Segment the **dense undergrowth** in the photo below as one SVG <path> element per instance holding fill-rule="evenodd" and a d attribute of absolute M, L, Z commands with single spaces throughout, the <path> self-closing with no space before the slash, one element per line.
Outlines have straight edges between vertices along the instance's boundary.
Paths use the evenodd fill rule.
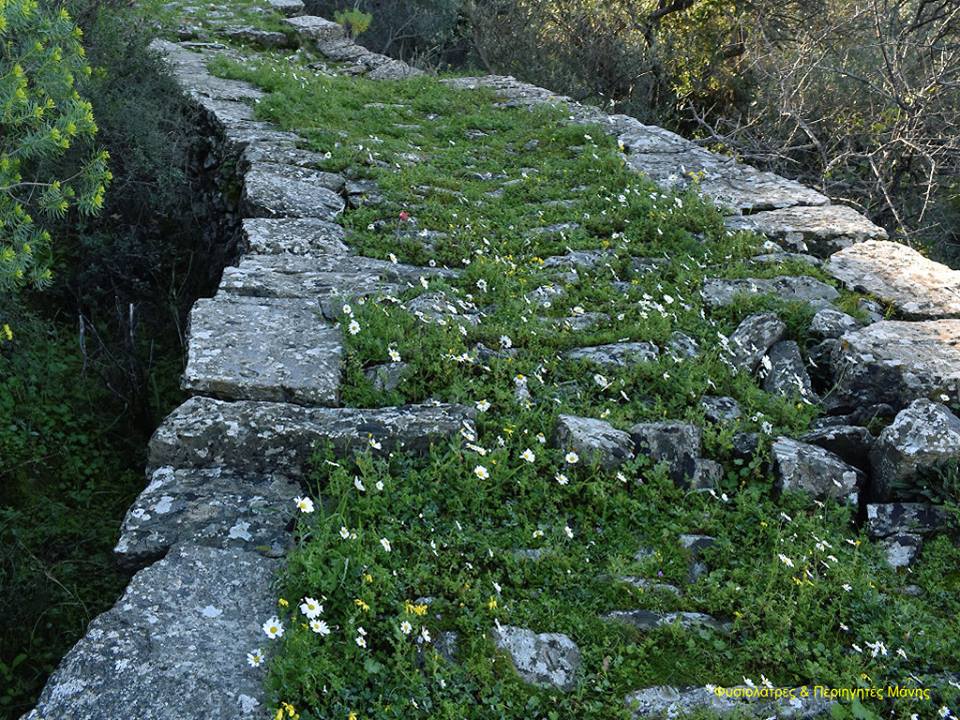
<path fill-rule="evenodd" d="M 478 421 L 427 458 L 347 459 L 320 452 L 310 487 L 316 509 L 300 516 L 299 547 L 289 559 L 277 611 L 287 630 L 267 681 L 276 698 L 303 718 L 630 717 L 622 698 L 630 691 L 653 685 L 816 684 L 849 688 L 905 684 L 956 668 L 959 552 L 946 537 L 929 544 L 911 572 L 897 575 L 854 527 L 855 508 L 774 493 L 763 451 L 746 462 L 731 452 L 734 432 L 798 435 L 818 413 L 800 397 L 774 397 L 721 362 L 722 339 L 749 312 L 773 308 L 788 322 L 790 336 L 805 347 L 811 310 L 770 297 L 746 299 L 725 310 L 705 308 L 698 292 L 705 278 L 805 274 L 827 279 L 808 264 L 753 263 L 760 239 L 724 231 L 719 215 L 691 194 L 666 195 L 624 168 L 614 140 L 595 127 L 567 125 L 563 109 L 498 108 L 490 94 L 455 91 L 430 78 L 381 84 L 315 73 L 290 58 L 260 56 L 242 63 L 221 62 L 216 72 L 256 83 L 271 92 L 256 107 L 260 117 L 302 134 L 312 149 L 328 155 L 324 169 L 376 180 L 384 202 L 346 212 L 350 244 L 368 256 L 460 270 L 456 278 L 424 280 L 398 297 L 347 301 L 341 317 L 348 348 L 344 403 L 359 406 L 438 400 L 469 403 L 478 409 Z M 678 490 L 661 469 L 637 459 L 614 473 L 591 467 L 551 441 L 559 412 L 603 418 L 622 429 L 643 420 L 684 419 L 704 427 L 705 456 L 723 462 L 725 476 L 711 492 Z M 576 689 L 566 694 L 522 683 L 488 636 L 497 623 L 568 634 L 580 647 L 584 662 Z M 731 634 L 670 626 L 643 634 L 600 617 L 607 611 L 636 608 L 706 612 L 733 623 Z M 653 342 L 664 349 L 659 360 L 609 370 L 562 358 L 566 349 L 624 340 Z M 884 701 L 837 708 L 838 717 L 934 717 L 953 692 L 936 702 Z M 677 539 L 681 533 L 706 533 L 718 539 L 705 555 L 711 572 L 687 586 L 690 556 Z M 705 395 L 732 395 L 744 409 L 738 421 L 707 423 L 698 401 Z M 401 303 L 439 291 L 458 311 L 426 322 L 413 316 Z M 375 390 L 364 370 L 390 361 L 408 363 L 398 387 L 388 393 Z M 575 249 L 609 251 L 591 268 L 546 268 L 543 259 Z M 665 349 L 676 330 L 696 339 L 702 352 L 695 360 Z M 682 586 L 682 597 L 637 588 L 622 578 L 640 576 Z M 838 304 L 854 312 L 857 298 L 845 293 Z M 301 605 L 307 597 L 321 604 L 321 613 Z M 654 272 L 636 257 L 659 261 Z M 463 313 L 480 312 L 476 326 Z"/>

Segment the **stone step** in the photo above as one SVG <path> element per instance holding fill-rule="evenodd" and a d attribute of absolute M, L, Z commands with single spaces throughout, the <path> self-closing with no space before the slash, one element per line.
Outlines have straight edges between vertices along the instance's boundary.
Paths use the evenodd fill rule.
<path fill-rule="evenodd" d="M 746 686 L 735 686 L 716 689 L 708 687 L 693 687 L 679 690 L 670 686 L 658 686 L 636 691 L 626 696 L 625 703 L 634 720 L 668 720 L 698 713 L 709 713 L 708 717 L 773 718 L 800 720 L 805 719 L 827 717 L 834 702 L 822 697 L 815 697 L 813 688 L 795 688 L 791 697 L 777 697 L 772 689 L 767 696 L 759 696 L 764 688 L 750 688 Z"/>
<path fill-rule="evenodd" d="M 341 257 L 352 253 L 344 241 L 346 232 L 340 225 L 315 218 L 285 218 L 281 219 L 249 218 L 242 221 L 243 240 L 241 245 L 243 252 L 259 255 L 270 255 L 285 254 L 314 257 L 336 256 Z"/>
<path fill-rule="evenodd" d="M 463 423 L 472 421 L 476 411 L 471 407 L 449 404 L 400 406 L 374 409 L 334 408 L 310 408 L 282 403 L 245 401 L 229 402 L 199 396 L 187 400 L 164 420 L 151 439 L 148 466 L 152 469 L 167 466 L 178 468 L 221 468 L 223 472 L 244 475 L 277 473 L 298 479 L 306 473 L 314 445 L 318 442 L 329 442 L 342 452 L 372 450 L 392 451 L 400 448 L 423 453 L 432 444 L 445 442 L 458 433 Z"/>
<path fill-rule="evenodd" d="M 240 475 L 224 473 L 218 468 L 177 470 L 166 465 L 153 471 L 149 483 L 127 512 L 114 553 L 123 567 L 138 568 L 160 558 L 176 543 L 188 543 L 220 548 L 239 548 L 278 557 L 283 554 L 289 542 L 287 527 L 294 513 L 293 499 L 301 493 L 301 485 L 283 476 L 272 474 L 254 474 Z"/>
<path fill-rule="evenodd" d="M 346 201 L 339 193 L 345 182 L 343 177 L 329 173 L 296 166 L 265 162 L 252 163 L 244 175 L 242 209 L 246 216 L 271 218 L 286 217 L 332 220 L 344 211 Z"/>
<path fill-rule="evenodd" d="M 73 647 L 50 678 L 35 709 L 23 720 L 201 720 L 261 720 L 267 711 L 263 682 L 265 669 L 249 667 L 246 655 L 271 643 L 260 627 L 277 609 L 271 585 L 280 561 L 235 548 L 227 549 L 187 545 L 175 547 L 166 558 L 137 573 L 116 606 L 94 619 L 83 638 Z"/>
<path fill-rule="evenodd" d="M 881 321 L 843 335 L 834 353 L 833 362 L 836 385 L 830 402 L 838 409 L 854 409 L 885 402 L 897 410 L 922 397 L 948 403 L 960 401 L 960 319 L 945 319 L 919 322 L 895 321 Z"/>
<path fill-rule="evenodd" d="M 324 320 L 318 303 L 305 299 L 235 298 L 221 294 L 214 298 L 197 300 L 190 313 L 188 345 L 188 360 L 182 383 L 185 389 L 226 399 L 273 400 L 312 405 L 334 405 L 338 404 L 343 348 L 341 329 Z"/>
<path fill-rule="evenodd" d="M 887 233 L 852 208 L 841 205 L 823 205 L 818 207 L 800 206 L 760 212 L 748 215 L 730 216 L 724 219 L 727 228 L 737 231 L 750 231 L 764 235 L 797 253 L 806 253 L 823 258 L 846 247 L 869 240 L 886 239 Z"/>
<path fill-rule="evenodd" d="M 832 255 L 823 268 L 853 291 L 866 292 L 895 307 L 899 314 L 908 319 L 960 318 L 960 271 L 930 260 L 908 246 L 888 241 L 869 241 L 848 248 Z"/>
<path fill-rule="evenodd" d="M 748 278 L 736 279 L 707 278 L 704 282 L 702 294 L 707 305 L 715 307 L 732 305 L 741 296 L 750 296 L 773 295 L 784 301 L 804 302 L 816 307 L 825 307 L 840 297 L 836 289 L 812 277 L 801 275 L 799 276 L 783 276 L 767 279 Z"/>

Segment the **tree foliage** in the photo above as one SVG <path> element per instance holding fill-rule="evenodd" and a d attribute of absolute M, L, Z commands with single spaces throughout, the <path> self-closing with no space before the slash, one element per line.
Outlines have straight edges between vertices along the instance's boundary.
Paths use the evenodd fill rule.
<path fill-rule="evenodd" d="M 32 0 L 0 0 L 0 291 L 28 285 L 41 286 L 49 282 L 51 275 L 48 256 L 51 236 L 42 219 L 63 217 L 73 208 L 83 214 L 95 214 L 102 206 L 105 189 L 111 176 L 107 166 L 108 155 L 105 151 L 88 150 L 71 164 L 62 162 L 73 150 L 90 144 L 97 132 L 92 107 L 77 91 L 78 81 L 92 73 L 80 41 L 83 34 L 64 7 L 53 11 Z"/>

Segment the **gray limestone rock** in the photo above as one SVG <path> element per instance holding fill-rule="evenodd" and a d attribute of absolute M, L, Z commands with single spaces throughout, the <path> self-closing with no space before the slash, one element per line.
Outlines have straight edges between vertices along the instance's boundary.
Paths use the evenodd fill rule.
<path fill-rule="evenodd" d="M 369 368 L 363 372 L 375 389 L 382 392 L 389 392 L 395 390 L 403 380 L 409 367 L 408 363 L 400 362 L 392 362 L 378 365 Z"/>
<path fill-rule="evenodd" d="M 807 365 L 809 374 L 818 387 L 828 390 L 832 388 L 834 382 L 833 365 L 833 359 L 840 344 L 839 339 L 829 338 L 807 347 Z"/>
<path fill-rule="evenodd" d="M 673 355 L 678 358 L 694 358 L 700 355 L 700 347 L 696 340 L 682 332 L 678 331 L 674 331 L 671 335 L 667 344 L 667 350 Z"/>
<path fill-rule="evenodd" d="M 286 254 L 305 256 L 345 256 L 351 252 L 344 242 L 344 229 L 337 224 L 314 218 L 278 219 L 248 218 L 243 220 L 243 250 L 248 253 L 265 255 Z"/>
<path fill-rule="evenodd" d="M 293 498 L 301 493 L 300 484 L 280 475 L 233 475 L 222 472 L 219 468 L 177 470 L 166 465 L 153 471 L 149 483 L 127 512 L 121 528 L 121 535 L 114 550 L 119 561 L 126 567 L 140 567 L 162 556 L 177 542 L 224 548 L 235 547 L 252 550 L 262 547 L 269 548 L 272 554 L 282 553 L 290 539 L 286 528 L 294 513 Z"/>
<path fill-rule="evenodd" d="M 245 550 L 178 545 L 162 560 L 136 574 L 121 599 L 111 609 L 94 619 L 84 636 L 65 657 L 47 683 L 36 707 L 24 720 L 56 719 L 61 720 L 181 720 L 189 706 L 189 716 L 214 720 L 260 720 L 268 709 L 263 684 L 263 670 L 249 667 L 245 655 L 258 647 L 267 649 L 270 642 L 260 627 L 275 611 L 275 596 L 270 585 L 280 562 Z"/>
<path fill-rule="evenodd" d="M 345 30 L 339 23 L 333 22 L 317 16 L 300 16 L 288 18 L 287 22 L 291 25 L 300 37 L 320 43 L 344 38 Z"/>
<path fill-rule="evenodd" d="M 736 370 L 752 373 L 772 345 L 780 340 L 786 331 L 786 326 L 774 313 L 759 313 L 746 317 L 731 335 L 726 348 L 729 361 Z"/>
<path fill-rule="evenodd" d="M 709 568 L 703 557 L 703 551 L 716 543 L 716 539 L 712 536 L 697 534 L 681 534 L 678 539 L 681 546 L 690 553 L 690 562 L 687 579 L 690 584 L 694 583 L 709 572 Z"/>
<path fill-rule="evenodd" d="M 479 324 L 480 318 L 476 307 L 471 303 L 455 298 L 451 299 L 446 293 L 439 291 L 422 294 L 402 305 L 405 309 L 425 322 L 442 325 L 448 324 L 471 325 Z"/>
<path fill-rule="evenodd" d="M 550 307 L 554 301 L 564 296 L 567 292 L 561 287 L 550 285 L 545 285 L 539 287 L 525 295 L 525 301 L 529 304 L 545 308 Z"/>
<path fill-rule="evenodd" d="M 689 488 L 701 490 L 717 488 L 724 475 L 724 468 L 720 463 L 708 459 L 700 458 L 696 460 L 694 470 L 689 480 Z"/>
<path fill-rule="evenodd" d="M 621 581 L 645 592 L 660 593 L 670 594 L 676 597 L 680 597 L 683 593 L 679 588 L 671 584 L 658 582 L 644 578 L 633 576 L 626 576 L 619 579 Z"/>
<path fill-rule="evenodd" d="M 818 498 L 854 499 L 864 479 L 864 474 L 858 469 L 845 463 L 837 456 L 820 447 L 803 443 L 781 436 L 772 445 L 773 466 L 778 488 L 784 491 L 804 491 Z"/>
<path fill-rule="evenodd" d="M 272 49 L 288 47 L 290 43 L 289 38 L 283 32 L 269 31 L 249 26 L 223 29 L 222 34 L 231 39 L 268 49 Z"/>
<path fill-rule="evenodd" d="M 951 515 L 944 507 L 925 503 L 871 503 L 866 505 L 866 526 L 870 537 L 876 539 L 902 534 L 927 535 L 946 530 L 952 523 Z"/>
<path fill-rule="evenodd" d="M 824 205 L 816 207 L 796 207 L 760 212 L 748 215 L 726 217 L 725 223 L 728 228 L 734 230 L 746 230 L 765 235 L 797 252 L 808 253 L 823 258 L 838 250 L 866 240 L 885 239 L 888 234 L 852 208 L 840 205 Z"/>
<path fill-rule="evenodd" d="M 274 10 L 288 17 L 292 17 L 301 14 L 304 9 L 304 3 L 300 0 L 267 0 L 267 5 Z"/>
<path fill-rule="evenodd" d="M 701 449 L 702 434 L 699 428 L 689 423 L 666 422 L 639 423 L 629 429 L 636 453 L 650 457 L 656 465 L 662 462 L 667 463 L 669 474 L 677 482 L 684 482 L 694 474 Z"/>
<path fill-rule="evenodd" d="M 825 270 L 852 290 L 869 293 L 894 306 L 903 317 L 912 319 L 960 318 L 960 272 L 926 258 L 908 246 L 888 241 L 868 241 L 831 255 Z"/>
<path fill-rule="evenodd" d="M 605 619 L 624 622 L 641 631 L 650 631 L 666 625 L 675 624 L 685 628 L 708 628 L 717 632 L 726 633 L 730 631 L 731 627 L 730 623 L 722 622 L 707 614 L 695 612 L 668 612 L 664 613 L 641 609 L 641 610 L 614 611 L 604 615 Z"/>
<path fill-rule="evenodd" d="M 587 462 L 598 461 L 606 470 L 618 467 L 628 460 L 633 458 L 633 443 L 629 434 L 616 429 L 607 422 L 596 419 L 566 415 L 559 415 L 557 422 L 554 438 L 555 445 L 562 450 L 573 450 Z"/>
<path fill-rule="evenodd" d="M 869 469 L 869 453 L 875 439 L 866 427 L 852 425 L 834 425 L 820 428 L 808 433 L 800 438 L 803 442 L 819 446 L 841 458 L 845 462 L 867 472 Z"/>
<path fill-rule="evenodd" d="M 578 269 L 592 269 L 605 260 L 609 260 L 615 254 L 606 250 L 571 250 L 567 254 L 560 256 L 553 256 L 545 258 L 542 265 L 543 269 L 549 269 L 560 268 L 567 269 L 571 268 Z"/>
<path fill-rule="evenodd" d="M 218 298 L 197 300 L 190 314 L 188 363 L 183 378 L 183 388 L 227 399 L 274 400 L 317 405 L 334 405 L 338 403 L 343 349 L 341 330 L 324 321 L 316 304 L 308 300 L 285 299 Z"/>
<path fill-rule="evenodd" d="M 625 342 L 573 349 L 563 354 L 566 359 L 588 361 L 604 367 L 625 367 L 636 363 L 649 362 L 655 362 L 659 356 L 659 349 L 651 343 L 645 342 Z"/>
<path fill-rule="evenodd" d="M 345 201 L 339 193 L 345 182 L 341 176 L 310 169 L 276 163 L 260 162 L 251 165 L 244 177 L 242 206 L 246 216 L 254 217 L 277 218 L 281 217 L 333 219 L 344 211 Z"/>
<path fill-rule="evenodd" d="M 528 683 L 568 691 L 576 687 L 576 677 L 580 664 L 580 652 L 575 643 L 565 635 L 557 633 L 547 633 L 537 634 L 528 629 L 512 626 L 499 626 L 492 631 L 493 640 L 497 648 L 508 653 L 520 676 Z"/>
<path fill-rule="evenodd" d="M 807 303 L 815 307 L 824 307 L 840 297 L 836 289 L 814 278 L 802 276 L 783 276 L 770 279 L 747 278 L 743 279 L 726 279 L 710 278 L 704 281 L 702 294 L 706 303 L 714 307 L 731 305 L 741 296 L 773 295 L 782 300 Z"/>
<path fill-rule="evenodd" d="M 741 417 L 741 409 L 739 404 L 734 398 L 730 397 L 705 396 L 701 398 L 700 405 L 704 412 L 705 419 L 715 423 L 720 423 L 731 422 Z"/>
<path fill-rule="evenodd" d="M 557 327 L 575 332 L 580 332 L 592 329 L 602 324 L 610 322 L 610 316 L 605 313 L 597 312 L 586 312 L 558 319 L 553 322 Z"/>
<path fill-rule="evenodd" d="M 824 339 L 841 337 L 845 333 L 858 329 L 863 325 L 851 316 L 834 308 L 823 308 L 816 313 L 811 322 L 810 329 L 811 333 Z"/>
<path fill-rule="evenodd" d="M 837 383 L 834 395 L 836 405 L 853 409 L 884 402 L 899 410 L 920 397 L 953 402 L 960 401 L 960 320 L 946 319 L 921 322 L 882 321 L 844 335 L 834 353 L 833 364 Z"/>
<path fill-rule="evenodd" d="M 679 690 L 669 686 L 658 686 L 636 691 L 626 696 L 625 703 L 634 720 L 672 720 L 694 713 L 710 713 L 710 716 L 765 719 L 776 718 L 783 720 L 809 720 L 828 716 L 833 702 L 814 696 L 813 689 L 796 688 L 789 697 L 777 697 L 771 690 L 770 699 L 746 697 L 755 691 L 744 686 L 724 687 L 725 693 L 719 694 L 705 687 L 696 687 Z"/>
<path fill-rule="evenodd" d="M 813 388 L 797 343 L 793 341 L 780 341 L 771 346 L 766 355 L 761 361 L 761 373 L 763 377 L 763 387 L 766 392 L 786 397 L 799 397 L 810 404 L 818 400 Z"/>
<path fill-rule="evenodd" d="M 910 566 L 918 556 L 922 547 L 922 538 L 915 534 L 904 533 L 890 536 L 879 541 L 879 545 L 883 548 L 887 564 L 894 570 Z"/>
<path fill-rule="evenodd" d="M 387 452 L 401 448 L 422 452 L 458 433 L 462 423 L 473 418 L 476 411 L 463 405 L 429 405 L 388 407 L 368 410 L 348 408 L 309 408 L 283 403 L 242 401 L 226 402 L 204 397 L 193 397 L 170 414 L 155 432 L 151 440 L 148 467 L 206 468 L 221 467 L 224 472 L 247 475 L 279 473 L 298 478 L 303 476 L 315 442 L 329 442 L 342 451 L 378 450 Z"/>
<path fill-rule="evenodd" d="M 960 459 L 960 419 L 945 406 L 926 399 L 917 399 L 897 415 L 893 422 L 881 432 L 870 454 L 873 480 L 872 496 L 879 500 L 895 500 L 910 499 L 921 495 L 933 473 L 944 468 L 947 463 Z"/>

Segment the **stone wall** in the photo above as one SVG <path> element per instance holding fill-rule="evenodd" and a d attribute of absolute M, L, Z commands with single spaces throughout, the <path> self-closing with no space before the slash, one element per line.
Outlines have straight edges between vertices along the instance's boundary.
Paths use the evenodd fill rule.
<path fill-rule="evenodd" d="M 361 448 L 421 450 L 458 430 L 473 417 L 467 407 L 438 404 L 365 410 L 338 406 L 343 347 L 338 307 L 347 298 L 401 290 L 443 270 L 388 263 L 355 255 L 347 245 L 338 219 L 355 197 L 371 190 L 319 169 L 322 158 L 301 148 L 300 137 L 255 120 L 252 105 L 263 93 L 246 83 L 215 78 L 205 64 L 225 49 L 201 44 L 154 43 L 198 111 L 198 134 L 206 151 L 198 169 L 211 193 L 215 216 L 209 218 L 225 267 L 215 296 L 198 300 L 191 313 L 185 387 L 195 394 L 164 421 L 150 443 L 147 487 L 127 513 L 116 549 L 118 561 L 138 571 L 117 606 L 97 618 L 51 678 L 30 720 L 264 718 L 263 676 L 247 667 L 246 652 L 262 644 L 259 621 L 273 613 L 272 579 L 289 545 L 294 502 L 313 443 L 328 440 L 345 452 Z M 957 400 L 960 371 L 960 298 L 956 274 L 899 245 L 861 215 L 797 183 L 714 154 L 679 136 L 619 114 L 612 116 L 507 76 L 448 80 L 459 89 L 491 87 L 504 105 L 567 104 L 571 122 L 599 124 L 619 140 L 626 163 L 666 188 L 696 184 L 701 193 L 726 208 L 728 228 L 753 230 L 771 238 L 770 253 L 809 259 L 852 288 L 863 289 L 891 304 L 907 320 L 861 323 L 829 307 L 834 289 L 790 279 L 715 282 L 705 288 L 708 303 L 723 304 L 743 293 L 777 292 L 822 305 L 823 357 L 837 369 L 838 389 L 825 400 L 832 414 L 808 438 L 776 442 L 774 469 L 783 485 L 818 492 L 831 478 L 840 478 L 846 493 L 863 493 L 864 509 L 876 537 L 893 538 L 891 554 L 898 563 L 936 522 L 936 508 L 899 502 L 915 498 L 899 489 L 916 469 L 960 448 L 960 423 L 936 400 Z M 370 52 L 343 36 L 341 26 L 318 17 L 298 16 L 298 0 L 271 0 L 285 14 L 301 43 L 371 79 L 396 79 L 420 72 L 398 61 Z M 610 446 L 623 457 L 658 439 L 668 428 L 639 427 L 611 435 L 599 420 L 567 418 L 571 439 L 599 452 Z M 744 343 L 735 354 L 751 373 L 781 337 L 777 320 L 762 317 L 743 329 Z M 696 707 L 696 693 L 651 688 L 636 702 Z M 897 420 L 876 440 L 861 428 L 863 419 L 889 414 Z M 918 442 L 935 449 L 920 459 L 903 449 Z M 706 472 L 710 464 L 692 451 L 690 465 Z M 785 363 L 792 360 L 791 348 L 779 348 Z"/>

